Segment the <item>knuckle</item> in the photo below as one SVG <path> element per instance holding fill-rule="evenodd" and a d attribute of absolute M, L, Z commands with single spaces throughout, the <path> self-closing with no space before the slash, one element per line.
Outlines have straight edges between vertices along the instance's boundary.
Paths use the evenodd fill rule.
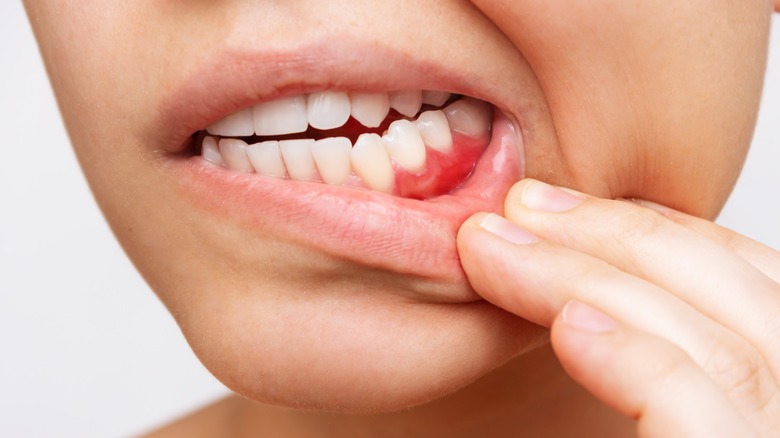
<path fill-rule="evenodd" d="M 771 400 L 773 391 L 771 391 L 773 378 L 764 358 L 755 348 L 738 341 L 721 339 L 714 344 L 702 363 L 702 367 L 705 371 L 732 400 L 737 401 L 748 409 L 755 412 L 763 410 Z"/>
<path fill-rule="evenodd" d="M 615 216 L 610 227 L 613 231 L 614 238 L 619 245 L 625 247 L 634 247 L 641 246 L 647 238 L 657 235 L 668 221 L 660 215 L 650 212 L 632 208 Z"/>

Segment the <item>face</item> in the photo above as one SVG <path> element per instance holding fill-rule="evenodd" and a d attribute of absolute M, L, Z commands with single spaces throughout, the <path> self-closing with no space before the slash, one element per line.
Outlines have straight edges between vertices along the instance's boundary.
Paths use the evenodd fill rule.
<path fill-rule="evenodd" d="M 449 393 L 544 341 L 544 331 L 478 300 L 459 266 L 454 237 L 460 223 L 474 211 L 501 211 L 502 198 L 512 183 L 526 175 L 604 197 L 641 197 L 709 218 L 717 214 L 734 182 L 750 141 L 761 90 L 771 3 L 765 0 L 619 2 L 610 0 L 553 2 L 543 0 L 407 1 L 126 1 L 74 2 L 50 0 L 26 3 L 75 150 L 100 206 L 131 259 L 174 316 L 194 351 L 212 373 L 235 391 L 259 401 L 330 410 L 375 411 L 403 408 Z"/>

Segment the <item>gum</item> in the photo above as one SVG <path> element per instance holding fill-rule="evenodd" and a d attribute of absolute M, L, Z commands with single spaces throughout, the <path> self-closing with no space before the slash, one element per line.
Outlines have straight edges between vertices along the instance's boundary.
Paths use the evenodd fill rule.
<path fill-rule="evenodd" d="M 426 166 L 421 173 L 413 174 L 395 165 L 395 187 L 393 194 L 400 197 L 423 200 L 447 194 L 455 190 L 465 182 L 473 171 L 477 162 L 484 152 L 490 140 L 489 132 L 484 138 L 474 138 L 453 132 L 453 152 L 443 153 L 431 148 L 426 147 Z"/>

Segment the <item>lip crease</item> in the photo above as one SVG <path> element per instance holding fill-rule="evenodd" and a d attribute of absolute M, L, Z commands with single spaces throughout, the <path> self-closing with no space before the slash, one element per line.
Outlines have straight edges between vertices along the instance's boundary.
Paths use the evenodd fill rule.
<path fill-rule="evenodd" d="M 517 123 L 495 107 L 490 143 L 468 179 L 452 193 L 422 201 L 397 197 L 372 191 L 299 181 L 283 180 L 218 168 L 199 157 L 184 155 L 194 133 L 233 112 L 262 101 L 327 89 L 350 91 L 382 91 L 416 89 L 442 90 L 501 104 L 478 86 L 478 79 L 461 77 L 443 67 L 374 45 L 367 47 L 344 41 L 340 44 L 331 39 L 325 44 L 310 45 L 283 52 L 270 52 L 250 50 L 225 50 L 203 62 L 161 105 L 154 137 L 164 152 L 163 170 L 173 176 L 183 197 L 205 213 L 227 218 L 249 228 L 250 232 L 274 235 L 295 244 L 359 265 L 440 283 L 445 287 L 421 287 L 409 293 L 421 301 L 462 303 L 481 299 L 468 285 L 457 254 L 455 239 L 460 223 L 477 211 L 502 212 L 503 199 L 511 185 L 523 177 L 523 143 Z"/>

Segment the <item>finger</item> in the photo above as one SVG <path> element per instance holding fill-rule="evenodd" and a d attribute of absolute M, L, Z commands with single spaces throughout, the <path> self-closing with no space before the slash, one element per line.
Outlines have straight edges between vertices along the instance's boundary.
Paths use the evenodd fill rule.
<path fill-rule="evenodd" d="M 604 402 L 630 418 L 638 419 L 639 436 L 656 437 L 682 436 L 689 437 L 733 436 L 746 437 L 759 436 L 751 425 L 734 407 L 718 387 L 691 359 L 684 351 L 664 340 L 645 333 L 627 328 L 594 308 L 579 302 L 570 302 L 554 323 L 552 331 L 552 344 L 563 366 L 572 378 Z M 768 430 L 767 426 L 759 425 L 762 430 Z"/>
<path fill-rule="evenodd" d="M 497 305 L 537 324 L 549 327 L 566 302 L 575 299 L 593 302 L 608 309 L 611 313 L 632 319 L 646 329 L 668 325 L 668 321 L 661 322 L 657 315 L 681 315 L 682 326 L 687 325 L 686 318 L 700 318 L 703 327 L 707 325 L 707 320 L 695 312 L 678 299 L 666 293 L 657 286 L 623 272 L 601 260 L 559 245 L 544 241 L 497 215 L 482 213 L 475 215 L 464 223 L 459 232 L 457 242 L 462 265 L 472 287 L 483 297 Z"/>
<path fill-rule="evenodd" d="M 780 282 L 780 252 L 724 227 L 707 220 L 692 216 L 670 208 L 652 202 L 636 199 L 630 199 L 629 201 L 643 207 L 648 208 L 662 215 L 666 218 L 706 237 L 729 249 L 752 265 L 757 269 L 776 282 Z"/>
<path fill-rule="evenodd" d="M 643 278 L 680 298 L 702 313 L 740 335 L 758 348 L 771 364 L 775 364 L 774 374 L 780 377 L 780 345 L 776 341 L 776 333 L 780 332 L 780 286 L 727 248 L 652 211 L 626 202 L 603 200 L 565 191 L 535 180 L 526 180 L 514 186 L 506 199 L 505 212 L 509 219 L 541 237 L 601 259 L 633 275 Z"/>
<path fill-rule="evenodd" d="M 715 348 L 710 345 L 713 339 L 730 339 L 737 338 L 679 299 L 655 285 L 626 273 L 603 261 L 583 253 L 542 240 L 499 216 L 482 213 L 474 216 L 465 222 L 459 232 L 457 242 L 462 265 L 471 285 L 477 293 L 494 304 L 537 324 L 549 327 L 568 301 L 577 300 L 592 303 L 625 322 L 629 322 L 637 328 L 671 340 L 704 360 Z"/>
<path fill-rule="evenodd" d="M 750 412 L 762 409 L 765 404 L 764 394 L 776 390 L 776 384 L 763 356 L 743 339 L 710 319 L 675 296 L 647 281 L 631 275 L 597 258 L 540 239 L 499 216 L 484 213 L 473 216 L 461 227 L 458 237 L 458 247 L 462 265 L 472 287 L 487 300 L 534 323 L 549 327 L 566 302 L 573 300 L 588 302 L 607 312 L 623 324 L 664 339 L 682 348 L 705 370 L 734 401 L 739 409 Z M 780 407 L 773 403 L 771 411 L 780 414 Z"/>

